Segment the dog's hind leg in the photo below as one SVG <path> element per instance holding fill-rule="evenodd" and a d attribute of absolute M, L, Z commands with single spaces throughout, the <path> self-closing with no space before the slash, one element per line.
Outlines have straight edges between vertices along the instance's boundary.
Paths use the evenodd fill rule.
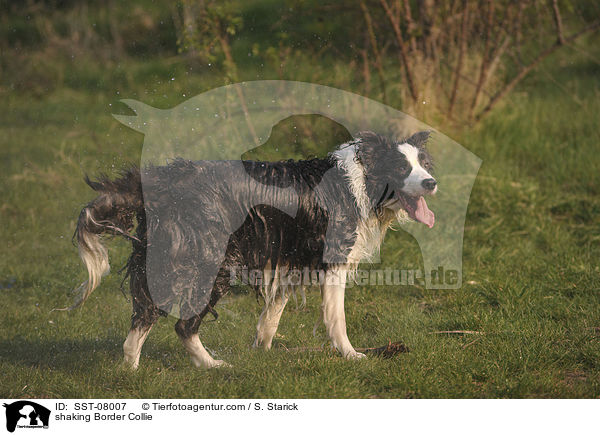
<path fill-rule="evenodd" d="M 123 345 L 125 363 L 134 369 L 138 368 L 141 351 L 143 345 L 151 329 L 158 319 L 159 317 L 159 312 L 157 308 L 152 306 L 134 308 L 134 313 L 132 317 L 132 324 L 128 335 Z"/>
<path fill-rule="evenodd" d="M 202 319 L 203 315 L 196 315 L 187 320 L 179 319 L 176 324 L 175 329 L 177 334 L 181 340 L 184 347 L 188 351 L 195 366 L 203 368 L 209 368 L 230 365 L 221 360 L 215 360 L 212 357 L 204 347 L 201 342 L 197 333 Z"/>
<path fill-rule="evenodd" d="M 144 266 L 145 258 L 145 251 L 134 250 L 128 263 L 130 280 L 130 289 L 132 300 L 133 311 L 130 331 L 123 345 L 125 364 L 134 369 L 138 368 L 141 351 L 143 345 L 151 329 L 158 319 L 160 315 L 159 309 L 154 305 L 148 289 Z"/>
<path fill-rule="evenodd" d="M 281 316 L 288 299 L 288 295 L 282 295 L 275 297 L 270 303 L 266 303 L 257 325 L 257 335 L 253 347 L 261 347 L 266 350 L 270 349 L 272 344 L 272 340 L 276 333 Z"/>
<path fill-rule="evenodd" d="M 132 291 L 133 301 L 133 314 L 131 317 L 131 328 L 123 346 L 123 352 L 125 355 L 125 363 L 134 369 L 137 369 L 140 362 L 140 354 L 145 341 L 152 328 L 160 315 L 158 308 L 147 301 L 140 302 L 136 293 Z"/>
<path fill-rule="evenodd" d="M 274 272 L 270 269 L 272 263 L 268 262 L 263 274 L 263 285 L 261 289 L 265 303 L 265 307 L 259 318 L 257 326 L 257 335 L 253 345 L 256 348 L 261 347 L 266 350 L 270 349 L 272 344 L 272 340 L 277 330 L 283 310 L 288 300 L 288 295 L 287 288 L 282 287 L 280 281 L 280 268 L 277 266 Z"/>
<path fill-rule="evenodd" d="M 355 351 L 347 336 L 345 315 L 344 308 L 344 300 L 347 271 L 345 267 L 339 267 L 328 270 L 326 276 L 324 284 L 322 286 L 322 318 L 326 328 L 328 335 L 331 340 L 334 347 L 347 359 L 356 359 L 365 357 L 365 355 Z"/>

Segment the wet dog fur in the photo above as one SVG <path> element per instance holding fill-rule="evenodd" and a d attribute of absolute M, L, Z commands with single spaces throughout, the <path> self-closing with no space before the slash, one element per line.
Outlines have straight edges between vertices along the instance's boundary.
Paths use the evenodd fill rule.
<path fill-rule="evenodd" d="M 85 180 L 99 195 L 81 211 L 75 232 L 81 258 L 88 270 L 89 279 L 80 286 L 72 309 L 81 305 L 109 271 L 108 255 L 100 236 L 105 233 L 120 235 L 130 240 L 133 248 L 126 267 L 132 299 L 133 311 L 130 331 L 123 346 L 126 363 L 136 369 L 138 365 L 142 346 L 153 325 L 177 304 L 180 317 L 174 329 L 197 367 L 209 368 L 227 364 L 213 358 L 203 346 L 197 333 L 201 322 L 208 312 L 216 315 L 215 305 L 231 286 L 230 272 L 233 268 L 266 271 L 263 280 L 253 286 L 266 303 L 259 319 L 254 346 L 269 349 L 291 290 L 279 284 L 279 276 L 289 269 L 325 270 L 326 278 L 321 284 L 321 317 L 333 346 L 346 358 L 352 359 L 365 357 L 353 348 L 347 336 L 344 303 L 345 286 L 348 275 L 361 261 L 377 253 L 387 229 L 394 221 L 412 219 L 433 226 L 433 213 L 428 209 L 422 196 L 435 193 L 437 188 L 432 172 L 431 158 L 425 147 L 430 132 L 419 132 L 406 139 L 396 140 L 370 132 L 364 132 L 323 159 L 277 162 L 244 161 L 243 166 L 248 175 L 265 186 L 286 188 L 294 195 L 276 199 L 282 203 L 296 201 L 297 211 L 293 217 L 276 207 L 263 204 L 251 205 L 241 225 L 226 233 L 234 209 L 238 211 L 246 186 L 226 178 L 233 162 L 175 160 L 165 166 L 129 169 L 114 181 L 105 176 L 95 181 Z M 147 261 L 149 234 L 169 244 L 172 258 L 164 262 L 157 276 L 168 277 L 165 290 L 158 295 L 149 291 Z M 208 295 L 194 294 L 199 269 L 215 258 L 224 258 L 216 267 L 216 277 Z M 176 191 L 195 205 L 184 215 L 174 212 L 165 198 Z M 223 256 L 217 255 L 206 236 L 222 232 L 227 238 Z M 327 232 L 333 225 L 336 230 L 328 262 L 323 260 Z M 174 284 L 183 282 L 192 287 L 189 297 L 181 298 Z"/>

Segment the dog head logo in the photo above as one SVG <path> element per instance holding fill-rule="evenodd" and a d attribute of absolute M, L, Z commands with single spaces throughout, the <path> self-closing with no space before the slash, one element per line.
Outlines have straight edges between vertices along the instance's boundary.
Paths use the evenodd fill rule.
<path fill-rule="evenodd" d="M 243 186 L 252 194 L 240 199 L 237 211 L 223 219 L 223 210 L 217 205 L 206 213 L 206 221 L 219 219 L 218 234 L 213 230 L 218 225 L 196 229 L 210 249 L 210 260 L 192 268 L 199 281 L 192 284 L 186 278 L 176 282 L 164 282 L 166 274 L 174 269 L 165 256 L 174 246 L 153 238 L 150 226 L 148 231 L 149 245 L 146 258 L 148 286 L 155 303 L 169 299 L 160 293 L 166 288 L 182 288 L 182 297 L 190 298 L 190 306 L 205 307 L 226 252 L 228 239 L 242 224 L 253 207 L 263 204 L 278 209 L 294 219 L 297 211 L 297 193 L 292 186 L 278 185 L 256 188 L 261 182 L 248 173 L 240 156 L 268 141 L 274 125 L 294 115 L 321 115 L 341 125 L 357 139 L 358 132 L 373 131 L 394 140 L 371 149 L 378 155 L 361 154 L 361 143 L 347 143 L 346 151 L 356 150 L 346 161 L 349 166 L 360 160 L 364 169 L 377 160 L 370 173 L 362 172 L 356 176 L 367 177 L 368 182 L 386 177 L 385 171 L 390 168 L 397 170 L 404 164 L 412 169 L 398 184 L 387 183 L 388 189 L 370 192 L 371 197 L 389 202 L 389 207 L 405 210 L 399 226 L 414 237 L 419 245 L 423 261 L 423 281 L 427 288 L 448 289 L 459 288 L 462 284 L 462 249 L 464 221 L 471 190 L 481 162 L 479 158 L 455 142 L 426 125 L 397 110 L 364 97 L 337 89 L 308 83 L 280 81 L 254 81 L 217 88 L 192 98 L 171 109 L 161 110 L 133 100 L 122 100 L 135 112 L 135 116 L 113 115 L 123 124 L 144 134 L 141 165 L 167 166 L 170 186 L 157 186 L 141 172 L 147 219 L 159 222 L 162 213 L 151 207 L 153 192 L 172 190 L 171 203 L 160 206 L 179 216 L 188 216 L 198 212 L 192 189 L 177 188 L 182 173 L 195 169 L 186 166 L 186 161 L 228 161 L 228 171 L 211 174 L 214 182 Z M 330 264 L 338 261 L 336 244 L 348 229 L 329 222 L 327 229 L 323 261 Z M 435 179 L 430 171 L 429 153 L 436 162 Z M 171 239 L 176 235 L 182 243 L 188 234 L 170 234 Z M 193 295 L 185 295 L 185 287 L 194 287 Z M 380 262 L 376 249 L 370 262 Z M 333 171 L 327 171 L 322 179 L 334 176 Z M 213 171 L 208 163 L 201 171 Z M 328 180 L 327 186 L 335 185 L 337 180 Z M 339 186 L 343 183 L 351 184 L 351 180 L 339 180 Z M 321 182 L 314 190 L 318 197 Z M 425 201 L 424 195 L 436 193 Z M 171 311 L 170 306 L 163 306 L 164 311 Z M 324 210 L 331 205 L 322 203 Z M 341 153 L 338 162 L 345 158 Z"/>
<path fill-rule="evenodd" d="M 50 415 L 50 410 L 32 401 L 23 400 L 8 404 L 4 404 L 6 416 L 6 427 L 9 432 L 14 432 L 16 428 L 48 428 Z"/>

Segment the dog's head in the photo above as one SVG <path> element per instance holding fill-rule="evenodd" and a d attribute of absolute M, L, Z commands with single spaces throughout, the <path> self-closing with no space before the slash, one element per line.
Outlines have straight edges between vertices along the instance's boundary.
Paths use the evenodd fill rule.
<path fill-rule="evenodd" d="M 425 147 L 430 132 L 419 132 L 404 140 L 396 141 L 371 132 L 364 132 L 359 135 L 357 156 L 364 169 L 366 190 L 372 207 L 376 209 L 381 208 L 391 210 L 400 218 L 406 215 L 415 221 L 423 223 L 432 228 L 435 220 L 434 214 L 428 207 L 424 197 L 431 194 L 435 194 L 437 190 L 437 183 L 432 174 L 433 170 L 432 159 Z"/>

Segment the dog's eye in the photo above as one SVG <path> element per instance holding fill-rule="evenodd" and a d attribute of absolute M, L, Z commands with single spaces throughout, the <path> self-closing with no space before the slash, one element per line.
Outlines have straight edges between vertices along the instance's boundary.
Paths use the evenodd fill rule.
<path fill-rule="evenodd" d="M 420 153 L 418 157 L 419 157 L 419 161 L 421 162 L 421 166 L 425 169 L 429 171 L 432 167 L 432 165 L 430 161 L 428 160 L 426 155 L 422 153 Z"/>
<path fill-rule="evenodd" d="M 408 171 L 408 166 L 409 168 L 408 162 L 404 161 L 402 161 L 399 166 L 399 169 L 400 173 L 404 173 Z"/>

